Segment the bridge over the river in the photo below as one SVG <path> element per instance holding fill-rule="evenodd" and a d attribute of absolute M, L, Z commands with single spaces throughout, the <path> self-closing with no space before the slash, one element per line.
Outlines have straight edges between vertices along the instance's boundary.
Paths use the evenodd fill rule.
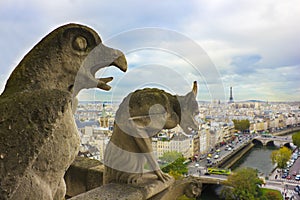
<path fill-rule="evenodd" d="M 291 135 L 285 136 L 274 136 L 270 135 L 270 137 L 260 136 L 255 137 L 252 141 L 255 142 L 259 141 L 260 142 L 264 145 L 269 145 L 267 144 L 273 143 L 274 145 L 281 146 L 290 145 L 292 142 L 293 144 L 292 137 Z"/>
<path fill-rule="evenodd" d="M 197 179 L 201 181 L 202 184 L 215 184 L 219 185 L 219 184 L 223 185 L 226 183 L 227 177 L 228 176 L 220 175 L 200 175 L 200 176 L 197 174 L 191 176 L 198 178 Z M 263 186 L 264 188 L 273 189 L 280 191 L 282 191 L 284 182 L 280 180 L 265 180 L 265 184 L 263 184 Z M 295 186 L 298 184 L 289 183 L 290 185 Z"/>

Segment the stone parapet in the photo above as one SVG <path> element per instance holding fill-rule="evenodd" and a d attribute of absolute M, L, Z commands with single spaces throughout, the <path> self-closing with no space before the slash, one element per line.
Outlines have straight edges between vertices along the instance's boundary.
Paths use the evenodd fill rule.
<path fill-rule="evenodd" d="M 103 185 L 103 180 L 104 166 L 100 161 L 82 157 L 77 157 L 65 174 L 65 179 L 67 191 L 67 198 L 71 200 L 114 200 L 112 199 L 125 200 L 172 200 L 184 194 L 191 197 L 195 197 L 201 194 L 202 187 L 201 180 L 195 177 L 189 177 L 175 181 L 172 179 L 164 183 L 162 181 L 150 179 L 150 177 L 146 178 L 146 182 L 136 185 L 130 184 L 112 183 Z M 150 175 L 145 174 L 146 177 Z"/>
<path fill-rule="evenodd" d="M 76 157 L 74 161 L 69 168 L 66 173 L 64 177 L 66 184 L 67 189 L 66 196 L 68 197 L 72 197 L 91 190 L 98 187 L 102 186 L 103 182 L 103 178 L 104 166 L 100 161 L 92 159 L 81 157 Z"/>
<path fill-rule="evenodd" d="M 115 199 L 122 200 L 144 200 L 145 198 L 141 190 L 138 189 L 126 184 L 108 184 L 101 187 L 98 187 L 85 193 L 79 195 L 72 198 L 70 199 L 73 200 L 111 200 Z"/>

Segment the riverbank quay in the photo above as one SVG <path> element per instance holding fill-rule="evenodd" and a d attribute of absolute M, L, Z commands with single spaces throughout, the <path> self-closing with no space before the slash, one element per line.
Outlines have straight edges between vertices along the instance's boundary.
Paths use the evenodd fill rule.
<path fill-rule="evenodd" d="M 266 183 L 261 187 L 264 188 L 271 189 L 279 191 L 282 195 L 283 199 L 287 199 L 300 200 L 300 196 L 294 191 L 294 188 L 298 185 L 294 183 L 287 183 L 283 181 L 281 181 L 275 180 L 277 181 L 271 180 L 267 180 Z"/>
<path fill-rule="evenodd" d="M 273 186 L 278 187 L 278 188 L 284 196 L 285 197 L 292 197 L 293 195 L 293 199 L 297 199 L 300 200 L 300 196 L 299 193 L 294 190 L 297 185 L 300 185 L 300 181 L 295 179 L 296 175 L 299 174 L 300 174 L 300 158 L 298 155 L 298 157 L 292 166 L 288 168 L 288 175 L 290 175 L 286 177 L 285 175 L 283 178 L 281 170 L 275 169 L 272 172 L 269 176 L 267 181 L 268 185 L 272 185 Z M 297 148 L 294 152 L 298 152 Z"/>
<path fill-rule="evenodd" d="M 215 163 L 216 167 L 221 168 L 229 169 L 230 168 L 239 160 L 249 151 L 255 146 L 252 142 L 252 140 L 249 140 L 249 141 L 241 146 L 238 147 L 233 149 L 231 153 L 225 156 L 217 162 Z"/>
<path fill-rule="evenodd" d="M 294 127 L 283 130 L 276 132 L 275 132 L 270 133 L 274 136 L 283 136 L 287 135 L 300 131 L 300 127 L 296 126 L 298 127 Z"/>
<path fill-rule="evenodd" d="M 239 160 L 249 151 L 255 146 L 252 141 L 256 138 L 252 138 L 254 139 L 251 139 L 242 145 L 238 147 L 233 149 L 233 151 L 229 154 L 220 159 L 214 163 L 215 166 L 221 168 L 230 168 Z M 293 127 L 291 128 L 277 132 L 272 133 L 273 136 L 283 136 L 287 135 L 300 131 L 300 127 Z"/>

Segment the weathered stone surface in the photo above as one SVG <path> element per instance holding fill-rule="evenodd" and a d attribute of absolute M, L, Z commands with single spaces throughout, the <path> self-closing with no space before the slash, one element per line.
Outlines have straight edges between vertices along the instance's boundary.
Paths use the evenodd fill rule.
<path fill-rule="evenodd" d="M 142 185 L 146 188 L 145 193 L 153 195 L 162 191 L 159 188 L 167 189 L 163 186 L 169 186 L 174 182 L 173 178 L 161 171 L 153 154 L 151 137 L 163 129 L 168 129 L 173 128 L 179 124 L 183 129 L 188 131 L 188 127 L 195 129 L 199 128 L 193 119 L 198 110 L 198 105 L 195 98 L 197 87 L 196 81 L 193 86 L 193 91 L 184 96 L 174 96 L 162 90 L 154 89 L 150 89 L 138 90 L 128 95 L 121 104 L 116 114 L 115 124 L 112 136 L 105 153 L 104 160 L 105 170 L 104 179 L 104 183 L 126 183 L 137 187 Z M 155 191 L 151 189 L 156 188 Z"/>
<path fill-rule="evenodd" d="M 124 55 L 119 51 L 105 47 L 96 32 L 85 26 L 74 24 L 69 24 L 58 28 L 41 40 L 23 59 L 12 73 L 0 98 L 0 199 L 62 199 L 65 194 L 65 184 L 63 177 L 65 172 L 74 159 L 79 147 L 79 138 L 74 120 L 72 107 L 74 103 L 74 98 L 81 89 L 96 87 L 107 90 L 111 87 L 105 84 L 113 79 L 107 78 L 96 79 L 94 75 L 100 68 L 114 64 L 122 70 L 126 70 L 126 61 Z M 91 52 L 94 52 L 92 58 L 83 63 Z M 100 51 L 93 51 L 99 47 Z"/>
<path fill-rule="evenodd" d="M 134 186 L 130 184 L 117 184 L 113 183 L 105 185 L 74 197 L 70 199 L 73 200 L 91 200 L 89 199 L 98 200 L 116 200 L 114 199 L 123 200 L 144 200 L 148 199 L 172 186 L 174 182 L 174 180 L 170 180 L 164 183 L 162 181 L 151 179 L 144 179 L 144 182 L 143 182 L 138 185 Z"/>
<path fill-rule="evenodd" d="M 58 190 L 64 190 L 64 183 L 60 183 L 65 171 L 74 158 L 75 154 L 78 150 L 79 142 L 79 138 L 76 132 L 76 126 L 72 120 L 71 95 L 67 93 L 57 90 L 41 90 L 34 93 L 28 92 L 24 92 L 20 95 L 12 95 L 11 98 L 0 98 L 0 112 L 5 114 L 1 116 L 3 120 L 0 124 L 1 135 L 0 146 L 0 151 L 3 157 L 0 161 L 0 177 L 1 181 L 0 195 L 0 199 L 24 199 L 20 197 L 25 197 L 35 199 L 52 199 Z"/>
<path fill-rule="evenodd" d="M 202 185 L 201 180 L 195 177 L 188 177 L 181 180 L 178 180 L 167 189 L 160 193 L 148 199 L 149 200 L 173 200 L 184 195 L 190 198 L 195 198 L 201 195 L 202 189 Z"/>
<path fill-rule="evenodd" d="M 97 188 L 94 189 L 85 193 L 72 198 L 69 200 L 145 200 L 145 198 L 143 194 L 143 191 L 129 185 L 125 184 L 108 184 L 101 187 Z"/>
<path fill-rule="evenodd" d="M 103 182 L 104 165 L 99 161 L 83 157 L 79 157 L 77 156 L 67 171 L 64 177 L 66 184 L 66 188 L 67 190 L 66 195 L 70 197 L 72 197 L 88 191 L 98 187 L 102 186 Z"/>
<path fill-rule="evenodd" d="M 67 188 L 67 196 L 72 197 L 77 197 L 74 199 L 89 199 L 93 197 L 95 199 L 101 199 L 105 197 L 111 197 L 117 193 L 115 192 L 120 192 L 120 196 L 122 196 L 122 198 L 129 197 L 134 194 L 141 194 L 144 196 L 137 196 L 138 199 L 161 200 L 172 200 L 185 194 L 187 196 L 192 198 L 200 195 L 202 188 L 201 180 L 193 177 L 184 178 L 183 180 L 171 181 L 164 183 L 154 178 L 151 179 L 150 177 L 142 179 L 146 181 L 136 186 L 128 185 L 130 189 L 123 191 L 119 191 L 120 188 L 124 188 L 124 184 L 108 184 L 111 186 L 106 186 L 102 188 L 98 188 L 102 185 L 102 177 L 104 170 L 104 166 L 100 161 L 94 160 L 88 158 L 80 157 L 76 157 L 76 158 L 70 167 L 65 175 L 66 184 Z M 148 174 L 148 176 L 153 176 L 155 175 Z M 113 189 L 118 188 L 115 190 Z"/>
<path fill-rule="evenodd" d="M 194 198 L 200 196 L 202 189 L 202 184 L 200 179 L 193 177 L 188 177 L 181 180 L 177 180 L 176 182 L 170 181 L 166 183 L 157 180 L 145 179 L 144 178 L 145 182 L 135 186 L 131 184 L 110 183 L 81 194 L 74 197 L 69 200 L 73 200 L 128 200 L 174 200 L 183 195 L 185 195 L 190 198 Z"/>

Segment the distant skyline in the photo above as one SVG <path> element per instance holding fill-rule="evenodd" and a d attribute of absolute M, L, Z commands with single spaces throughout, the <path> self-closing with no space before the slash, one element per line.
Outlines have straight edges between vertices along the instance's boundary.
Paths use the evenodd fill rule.
<path fill-rule="evenodd" d="M 291 0 L 287 1 L 271 0 L 248 1 L 244 0 L 213 1 L 205 0 L 175 1 L 170 0 L 160 1 L 156 0 L 152 1 L 132 0 L 123 1 L 109 0 L 57 0 L 47 1 L 29 0 L 25 1 L 17 0 L 9 1 L 0 1 L 0 49 L 1 53 L 0 66 L 0 93 L 2 93 L 6 81 L 13 70 L 29 50 L 47 34 L 54 29 L 61 25 L 73 22 L 87 25 L 97 31 L 101 37 L 104 44 L 125 51 L 128 62 L 128 71 L 124 74 L 111 68 L 99 73 L 108 76 L 114 75 L 115 79 L 111 84 L 113 88 L 111 92 L 104 92 L 96 90 L 82 91 L 79 95 L 79 100 L 120 100 L 130 92 L 141 87 L 157 87 L 182 95 L 190 91 L 193 80 L 199 81 L 199 92 L 197 97 L 198 101 L 211 101 L 215 100 L 228 101 L 230 89 L 232 86 L 234 101 L 252 100 L 273 101 L 300 101 L 300 8 L 300 0 Z M 138 42 L 142 42 L 144 48 L 137 48 Z M 125 37 L 129 32 L 131 37 Z M 187 41 L 194 47 L 188 46 Z M 186 38 L 179 42 L 180 38 Z M 192 42 L 198 45 L 193 46 Z M 126 39 L 116 41 L 121 38 Z"/>

